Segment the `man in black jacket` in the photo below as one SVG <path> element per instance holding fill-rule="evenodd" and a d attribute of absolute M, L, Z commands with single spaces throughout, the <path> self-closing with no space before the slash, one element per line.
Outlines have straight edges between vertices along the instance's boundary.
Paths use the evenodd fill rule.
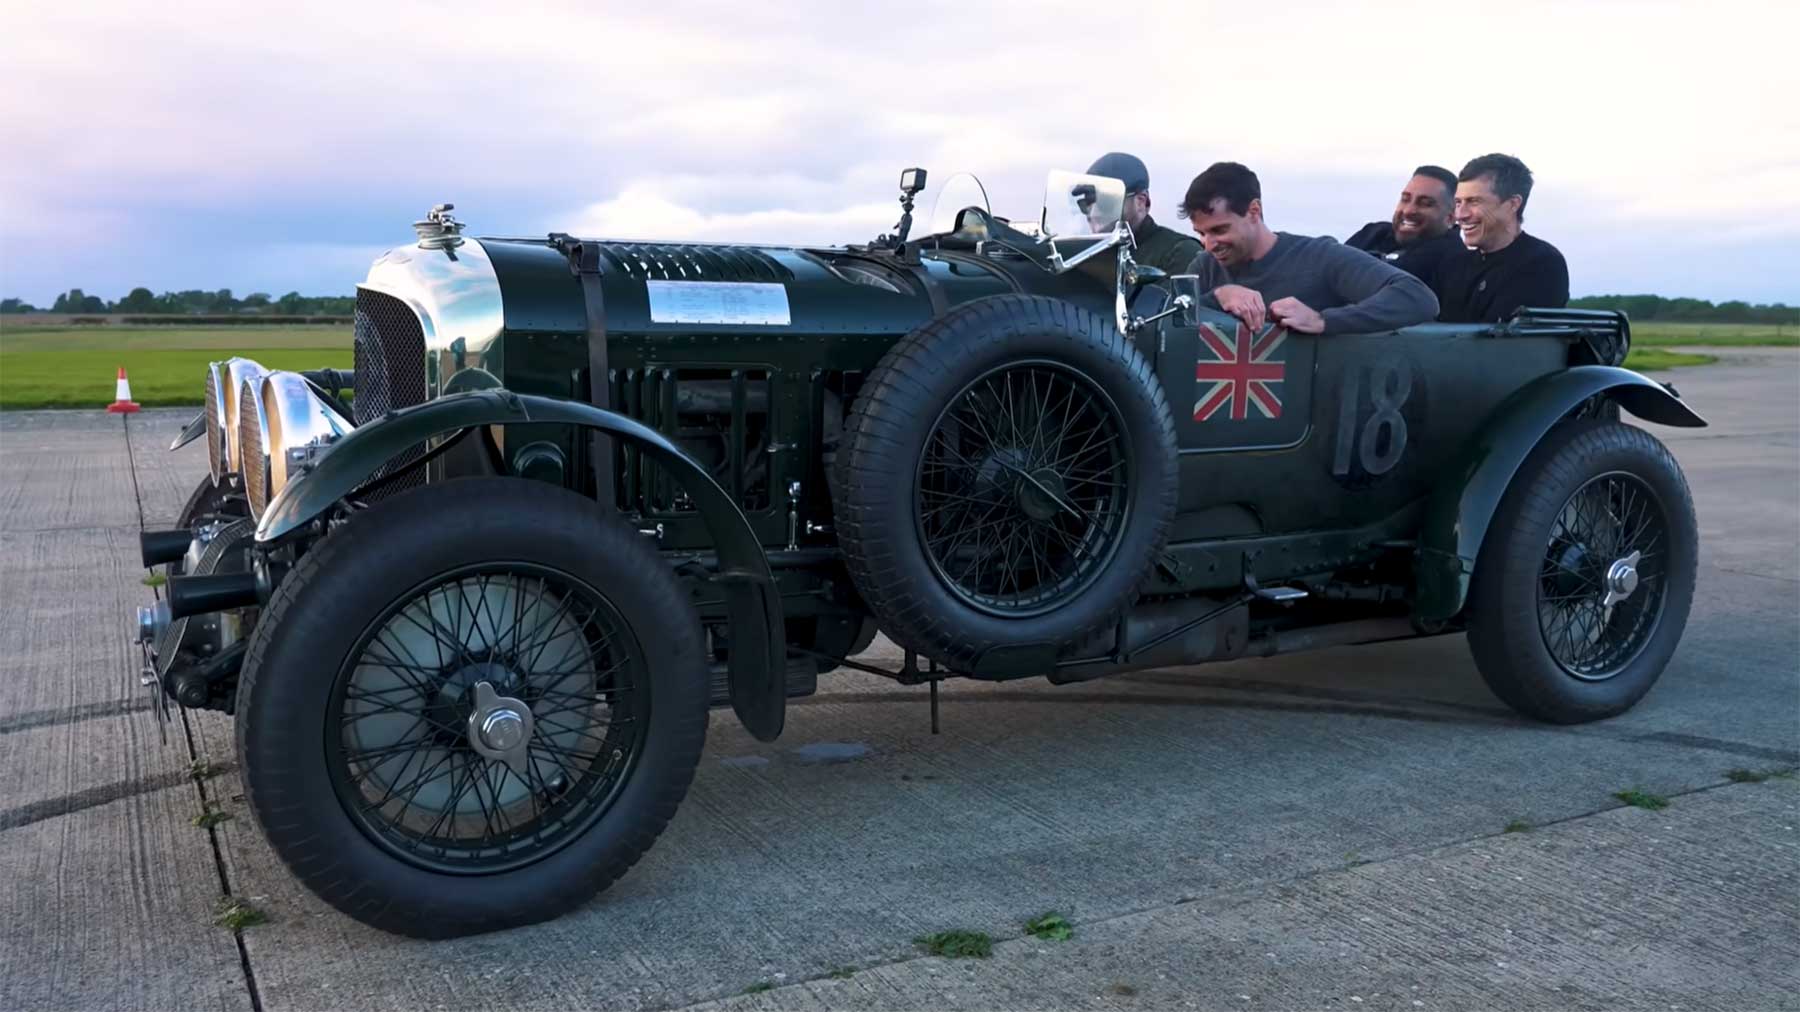
<path fill-rule="evenodd" d="M 1452 226 L 1452 207 L 1457 181 L 1455 173 L 1438 165 L 1424 165 L 1416 168 L 1401 192 L 1390 221 L 1371 222 L 1346 240 L 1345 245 L 1371 253 L 1431 284 L 1437 264 L 1446 256 L 1462 248 L 1458 233 Z"/>
<path fill-rule="evenodd" d="M 1148 172 L 1144 163 L 1133 154 L 1112 152 L 1104 155 L 1090 166 L 1087 174 L 1120 179 L 1127 188 L 1124 219 L 1132 231 L 1136 248 L 1135 262 L 1160 268 L 1171 274 L 1181 273 L 1201 250 L 1201 244 L 1193 237 L 1157 223 L 1149 214 Z"/>
<path fill-rule="evenodd" d="M 1441 322 L 1499 322 L 1521 307 L 1562 308 L 1570 297 L 1567 264 L 1555 246 L 1522 231 L 1523 210 L 1534 180 L 1524 162 L 1507 154 L 1489 154 L 1470 160 L 1459 175 L 1454 204 L 1454 218 L 1461 230 L 1463 248 L 1440 261 L 1432 284 L 1440 304 Z"/>

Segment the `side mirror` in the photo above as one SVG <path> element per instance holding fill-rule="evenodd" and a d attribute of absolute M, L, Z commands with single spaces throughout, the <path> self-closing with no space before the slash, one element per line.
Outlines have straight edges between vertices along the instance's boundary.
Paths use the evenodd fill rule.
<path fill-rule="evenodd" d="M 1185 326 L 1198 326 L 1200 321 L 1198 309 L 1202 299 L 1198 275 L 1190 274 L 1172 275 L 1172 289 L 1178 301 L 1185 299 L 1186 304 L 1181 320 Z"/>

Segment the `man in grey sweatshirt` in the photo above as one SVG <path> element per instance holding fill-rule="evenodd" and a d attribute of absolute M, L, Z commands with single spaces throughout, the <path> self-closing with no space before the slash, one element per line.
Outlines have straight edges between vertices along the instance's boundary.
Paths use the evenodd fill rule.
<path fill-rule="evenodd" d="M 1308 237 L 1270 230 L 1263 217 L 1260 184 L 1255 174 L 1240 163 L 1216 162 L 1192 181 L 1180 210 L 1202 240 L 1203 250 L 1190 265 L 1208 304 L 1237 317 L 1255 331 L 1271 321 L 1294 332 L 1329 335 L 1387 331 L 1435 319 L 1439 308 L 1434 292 L 1414 276 L 1327 237 Z"/>

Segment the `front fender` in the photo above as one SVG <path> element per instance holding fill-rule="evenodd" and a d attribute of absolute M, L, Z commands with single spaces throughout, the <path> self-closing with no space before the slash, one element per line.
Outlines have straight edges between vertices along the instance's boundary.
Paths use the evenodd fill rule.
<path fill-rule="evenodd" d="M 173 451 L 177 450 L 198 438 L 206 432 L 206 413 L 203 409 L 196 417 L 187 424 L 171 443 L 169 450 Z"/>
<path fill-rule="evenodd" d="M 287 484 L 267 507 L 255 533 L 258 543 L 276 540 L 310 523 L 368 479 L 380 466 L 410 447 L 437 436 L 471 427 L 533 423 L 566 424 L 599 431 L 634 445 L 665 469 L 696 504 L 716 548 L 720 566 L 716 579 L 724 584 L 731 631 L 730 689 L 733 708 L 746 728 L 760 740 L 771 741 L 780 735 L 785 719 L 786 637 L 781 604 L 763 548 L 739 507 L 699 464 L 659 433 L 627 417 L 581 403 L 496 389 L 449 395 L 390 414 L 353 430 L 333 445 L 307 474 Z"/>
<path fill-rule="evenodd" d="M 1460 612 L 1466 599 L 1474 567 L 1489 525 L 1515 474 L 1546 434 L 1585 400 L 1603 394 L 1637 417 L 1669 426 L 1704 427 L 1706 422 L 1664 386 L 1634 371 L 1610 366 L 1578 366 L 1545 376 L 1521 388 L 1496 407 L 1429 497 L 1418 547 L 1416 615 L 1426 621 L 1445 621 Z"/>

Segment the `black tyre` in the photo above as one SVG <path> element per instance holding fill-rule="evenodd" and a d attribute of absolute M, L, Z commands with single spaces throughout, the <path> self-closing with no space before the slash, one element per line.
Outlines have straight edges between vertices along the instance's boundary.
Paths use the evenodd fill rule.
<path fill-rule="evenodd" d="M 668 565 L 630 528 L 574 493 L 519 479 L 469 479 L 415 489 L 359 514 L 305 555 L 278 587 L 252 637 L 242 675 L 236 730 L 247 800 L 276 852 L 305 885 L 344 913 L 382 930 L 421 938 L 464 935 L 550 919 L 588 900 L 625 872 L 657 838 L 687 791 L 703 746 L 709 708 L 699 618 Z"/>
<path fill-rule="evenodd" d="M 1151 365 L 1107 320 L 1056 299 L 1002 295 L 962 305 L 911 333 L 888 351 L 861 390 L 848 420 L 832 481 L 840 544 L 857 589 L 891 639 L 966 672 L 995 647 L 1074 647 L 1108 624 L 1133 602 L 1164 546 L 1177 499 L 1177 452 L 1171 416 Z"/>
<path fill-rule="evenodd" d="M 1555 723 L 1579 723 L 1621 714 L 1648 692 L 1669 661 L 1686 625 L 1696 579 L 1697 537 L 1691 494 L 1678 466 L 1663 444 L 1645 431 L 1616 422 L 1587 420 L 1563 424 L 1546 437 L 1514 478 L 1493 521 L 1478 558 L 1470 601 L 1469 642 L 1482 677 L 1497 696 L 1523 714 Z"/>

